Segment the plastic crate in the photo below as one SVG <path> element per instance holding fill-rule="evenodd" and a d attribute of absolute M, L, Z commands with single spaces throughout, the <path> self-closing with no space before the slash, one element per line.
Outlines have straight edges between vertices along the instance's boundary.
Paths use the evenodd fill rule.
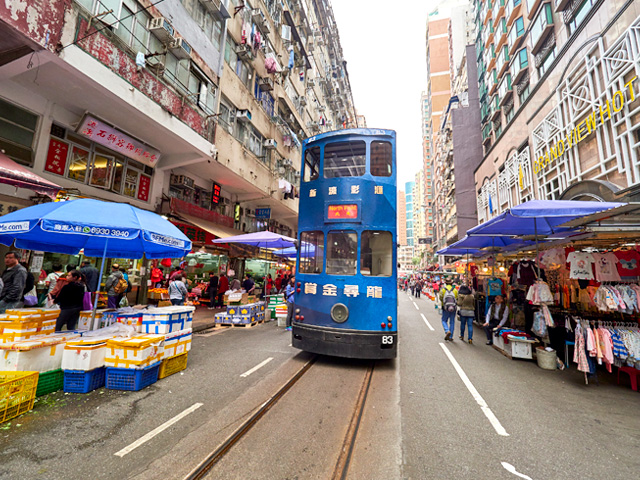
<path fill-rule="evenodd" d="M 37 386 L 36 397 L 38 397 L 61 390 L 63 389 L 64 383 L 64 373 L 62 369 L 57 369 L 48 372 L 40 373 L 38 384 Z"/>
<path fill-rule="evenodd" d="M 32 409 L 38 384 L 39 372 L 16 372 L 0 371 L 0 423 L 9 420 L 22 414 Z"/>
<path fill-rule="evenodd" d="M 86 393 L 105 386 L 105 367 L 100 367 L 89 371 L 77 370 L 64 370 L 64 391 L 68 393 Z"/>
<path fill-rule="evenodd" d="M 159 380 L 165 378 L 171 375 L 186 369 L 187 363 L 188 352 L 169 358 L 162 360 L 158 376 Z"/>
<path fill-rule="evenodd" d="M 106 389 L 134 391 L 140 390 L 156 382 L 158 378 L 158 375 L 161 362 L 158 362 L 143 369 L 131 369 L 111 367 L 106 367 Z"/>

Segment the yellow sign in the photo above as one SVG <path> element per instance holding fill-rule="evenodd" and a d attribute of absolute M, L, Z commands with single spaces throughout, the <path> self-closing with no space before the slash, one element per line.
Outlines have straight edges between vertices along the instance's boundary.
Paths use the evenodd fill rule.
<path fill-rule="evenodd" d="M 618 90 L 613 95 L 611 103 L 607 100 L 605 104 L 601 105 L 574 127 L 566 136 L 555 143 L 544 155 L 533 161 L 533 172 L 537 175 L 541 173 L 543 169 L 550 165 L 562 156 L 565 152 L 574 147 L 586 139 L 589 135 L 595 131 L 597 126 L 603 125 L 605 121 L 612 119 L 612 113 L 618 113 L 623 109 L 625 101 L 625 95 L 623 90 Z M 633 82 L 638 78 L 635 75 L 629 82 L 625 84 L 625 88 L 628 88 L 630 102 L 634 102 L 636 98 L 633 86 Z M 597 122 L 599 116 L 600 122 Z"/>

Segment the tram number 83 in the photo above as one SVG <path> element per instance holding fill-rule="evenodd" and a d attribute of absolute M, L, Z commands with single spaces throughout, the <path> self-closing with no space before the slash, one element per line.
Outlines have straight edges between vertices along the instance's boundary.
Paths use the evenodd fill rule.
<path fill-rule="evenodd" d="M 393 343 L 393 336 L 382 336 L 382 345 L 392 345 Z"/>

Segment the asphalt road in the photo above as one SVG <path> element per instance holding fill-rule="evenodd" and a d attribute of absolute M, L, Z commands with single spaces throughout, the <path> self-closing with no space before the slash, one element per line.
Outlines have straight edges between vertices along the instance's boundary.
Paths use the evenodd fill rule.
<path fill-rule="evenodd" d="M 394 361 L 377 362 L 350 465 L 348 479 L 518 479 L 632 478 L 639 470 L 640 420 L 638 413 L 640 394 L 625 386 L 616 386 L 614 375 L 600 374 L 600 385 L 587 385 L 574 367 L 566 371 L 543 371 L 533 361 L 510 360 L 484 344 L 483 331 L 475 329 L 476 343 L 444 342 L 439 316 L 429 301 L 399 294 L 400 357 Z M 188 369 L 139 392 L 119 392 L 102 389 L 86 395 L 51 394 L 39 401 L 33 412 L 0 426 L 0 478 L 21 479 L 182 479 L 312 357 L 289 346 L 290 334 L 270 323 L 249 329 L 236 328 L 194 336 Z M 322 479 L 331 477 L 368 363 L 320 357 L 307 373 L 213 469 L 207 479 Z"/>

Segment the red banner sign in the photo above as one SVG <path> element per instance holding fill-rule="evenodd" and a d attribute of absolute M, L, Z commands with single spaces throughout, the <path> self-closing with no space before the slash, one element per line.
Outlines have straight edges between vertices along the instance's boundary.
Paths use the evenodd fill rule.
<path fill-rule="evenodd" d="M 194 243 L 212 245 L 212 241 L 218 237 L 205 230 L 195 226 L 172 221 L 173 224 L 180 230 Z"/>
<path fill-rule="evenodd" d="M 357 219 L 358 215 L 358 206 L 355 204 L 350 204 L 346 205 L 328 205 L 328 214 L 327 218 L 330 220 L 343 219 Z"/>
<path fill-rule="evenodd" d="M 45 171 L 60 175 L 64 175 L 66 170 L 66 166 L 69 147 L 68 143 L 52 138 L 51 138 L 45 166 Z"/>
<path fill-rule="evenodd" d="M 211 200 L 213 205 L 218 205 L 220 201 L 221 191 L 221 187 L 218 183 L 213 183 L 212 194 Z"/>
<path fill-rule="evenodd" d="M 222 226 L 230 227 L 234 227 L 234 219 L 213 211 L 205 209 L 196 205 L 191 204 L 185 201 L 175 198 L 171 198 L 170 208 L 172 212 L 189 214 Z"/>
<path fill-rule="evenodd" d="M 148 201 L 150 188 L 151 179 L 148 175 L 141 174 L 139 182 L 138 199 L 144 201 Z"/>

